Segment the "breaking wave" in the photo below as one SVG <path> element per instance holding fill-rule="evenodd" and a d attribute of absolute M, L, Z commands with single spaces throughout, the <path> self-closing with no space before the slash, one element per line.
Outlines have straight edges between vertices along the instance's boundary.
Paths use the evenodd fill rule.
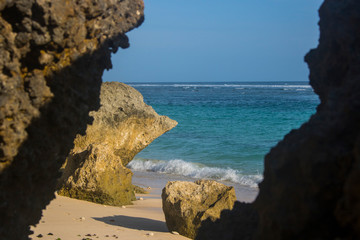
<path fill-rule="evenodd" d="M 258 184 L 262 179 L 262 175 L 260 174 L 248 175 L 242 174 L 237 170 L 229 168 L 226 169 L 214 167 L 210 167 L 200 164 L 185 161 L 178 159 L 167 161 L 136 158 L 127 165 L 130 169 L 137 171 L 148 171 L 153 172 L 179 175 L 193 178 L 204 179 L 210 179 L 215 180 L 228 181 L 256 188 Z"/>

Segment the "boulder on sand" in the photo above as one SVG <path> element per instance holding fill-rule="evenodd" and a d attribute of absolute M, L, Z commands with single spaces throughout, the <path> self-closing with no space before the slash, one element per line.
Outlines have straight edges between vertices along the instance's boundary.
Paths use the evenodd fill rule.
<path fill-rule="evenodd" d="M 194 239 L 198 229 L 201 225 L 201 222 L 209 218 L 213 221 L 219 218 L 222 210 L 227 209 L 232 209 L 233 205 L 236 200 L 235 191 L 233 187 L 229 187 L 223 184 L 209 180 L 199 180 L 194 182 L 172 181 L 168 182 L 162 192 L 162 197 L 163 209 L 165 216 L 167 226 L 169 231 L 175 231 L 182 235 Z"/>

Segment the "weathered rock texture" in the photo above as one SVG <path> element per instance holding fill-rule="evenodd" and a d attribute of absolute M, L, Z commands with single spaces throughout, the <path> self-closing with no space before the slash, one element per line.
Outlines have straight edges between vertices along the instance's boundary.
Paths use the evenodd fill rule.
<path fill-rule="evenodd" d="M 110 54 L 120 47 L 125 48 L 129 45 L 125 33 L 143 22 L 143 4 L 141 0 L 100 0 L 96 1 L 86 0 L 71 1 L 65 0 L 1 0 L 0 5 L 0 203 L 0 239 L 26 239 L 29 232 L 29 226 L 37 223 L 41 216 L 41 211 L 53 197 L 59 170 L 72 146 L 75 135 L 84 131 L 89 120 L 88 112 L 99 107 L 99 95 L 103 70 L 111 68 Z"/>
<path fill-rule="evenodd" d="M 190 182 L 174 181 L 168 182 L 162 192 L 162 202 L 167 226 L 169 231 L 176 231 L 182 235 L 193 239 L 195 236 L 203 220 L 208 219 L 214 221 L 219 218 L 222 210 L 232 208 L 236 199 L 234 188 L 226 186 L 223 184 L 208 180 L 199 180 L 194 183 Z"/>
<path fill-rule="evenodd" d="M 360 53 L 360 0 L 326 0 L 320 8 L 320 39 L 318 47 L 307 54 L 305 59 L 310 69 L 310 83 L 320 98 L 321 102 L 315 115 L 299 129 L 291 131 L 265 158 L 264 180 L 260 185 L 260 193 L 254 203 L 248 206 L 238 203 L 234 208 L 233 213 L 225 212 L 217 223 L 207 222 L 196 239 L 360 239 Z M 247 216 L 240 209 L 246 208 L 251 216 L 255 216 L 252 221 L 246 221 Z M 246 234 L 242 234 L 243 230 L 247 229 L 252 226 L 252 230 Z M 232 237 L 225 236 L 232 231 Z"/>
<path fill-rule="evenodd" d="M 85 200 L 112 205 L 118 205 L 131 204 L 131 200 L 135 200 L 134 190 L 131 184 L 132 172 L 125 167 L 133 158 L 134 156 L 162 134 L 176 126 L 177 122 L 165 116 L 160 116 L 154 111 L 152 107 L 145 104 L 141 94 L 133 88 L 122 83 L 116 82 L 106 82 L 101 86 L 100 102 L 101 106 L 99 110 L 89 113 L 94 119 L 93 123 L 87 127 L 86 134 L 77 136 L 74 142 L 74 147 L 71 151 L 66 163 L 62 180 L 62 187 L 59 191 L 59 194 Z"/>

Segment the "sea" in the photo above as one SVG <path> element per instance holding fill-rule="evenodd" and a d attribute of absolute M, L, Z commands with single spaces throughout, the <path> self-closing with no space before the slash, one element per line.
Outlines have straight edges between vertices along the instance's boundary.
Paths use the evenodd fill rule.
<path fill-rule="evenodd" d="M 129 163 L 128 168 L 138 172 L 149 172 L 200 179 L 210 179 L 239 184 L 252 188 L 257 188 L 263 177 L 264 157 L 290 130 L 298 128 L 314 114 L 319 103 L 319 98 L 307 82 L 250 82 L 172 83 L 127 83 L 142 93 L 145 102 L 153 107 L 158 114 L 167 116 L 177 121 L 179 125 L 155 140 Z"/>

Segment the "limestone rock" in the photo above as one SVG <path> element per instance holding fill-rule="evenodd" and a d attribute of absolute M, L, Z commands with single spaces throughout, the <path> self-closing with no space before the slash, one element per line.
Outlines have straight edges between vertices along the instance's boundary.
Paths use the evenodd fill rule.
<path fill-rule="evenodd" d="M 74 147 L 71 151 L 67 159 L 62 179 L 62 187 L 59 191 L 59 194 L 76 198 L 104 204 L 122 206 L 120 205 L 131 204 L 131 200 L 135 200 L 134 190 L 131 182 L 132 172 L 125 167 L 133 158 L 135 155 L 147 146 L 155 139 L 164 133 L 177 125 L 177 121 L 172 120 L 165 116 L 160 116 L 154 111 L 152 107 L 145 104 L 141 94 L 133 88 L 122 83 L 116 82 L 104 82 L 101 89 L 100 100 L 101 107 L 98 111 L 89 112 L 94 119 L 93 123 L 87 127 L 86 134 L 77 136 L 74 142 Z"/>
<path fill-rule="evenodd" d="M 66 0 L 1 0 L 0 5 L 0 203 L 0 239 L 27 239 L 30 231 L 29 225 L 35 225 L 40 219 L 42 210 L 54 197 L 54 192 L 60 168 L 73 145 L 73 141 L 77 133 L 84 133 L 87 123 L 91 121 L 87 112 L 99 108 L 99 95 L 103 70 L 111 68 L 110 54 L 120 47 L 125 48 L 129 46 L 128 39 L 125 33 L 140 25 L 143 20 L 143 2 L 139 0 L 99 0 L 95 1 L 87 0 L 70 1 Z"/>
<path fill-rule="evenodd" d="M 168 182 L 162 193 L 162 203 L 168 229 L 171 232 L 175 231 L 184 236 L 191 238 L 195 237 L 198 229 L 201 225 L 201 221 L 208 219 L 214 221 L 220 217 L 220 213 L 225 209 L 232 209 L 234 203 L 236 199 L 234 187 L 229 187 L 211 180 L 199 180 L 194 183 L 190 182 L 174 181 Z"/>
<path fill-rule="evenodd" d="M 360 13 L 360 0 L 326 0 L 322 5 L 319 11 L 320 17 L 320 38 L 318 47 L 307 54 L 305 59 L 310 69 L 310 83 L 321 100 L 315 115 L 298 129 L 292 131 L 267 154 L 265 158 L 264 179 L 260 186 L 259 194 L 255 202 L 248 207 L 248 214 L 255 216 L 252 221 L 247 220 L 248 216 L 243 211 L 245 204 L 236 204 L 233 210 L 223 215 L 220 220 L 213 224 L 208 224 L 200 230 L 197 239 L 296 239 L 360 239 L 360 105 L 360 54 Z M 240 230 L 245 229 L 252 229 L 246 236 L 239 235 Z"/>

